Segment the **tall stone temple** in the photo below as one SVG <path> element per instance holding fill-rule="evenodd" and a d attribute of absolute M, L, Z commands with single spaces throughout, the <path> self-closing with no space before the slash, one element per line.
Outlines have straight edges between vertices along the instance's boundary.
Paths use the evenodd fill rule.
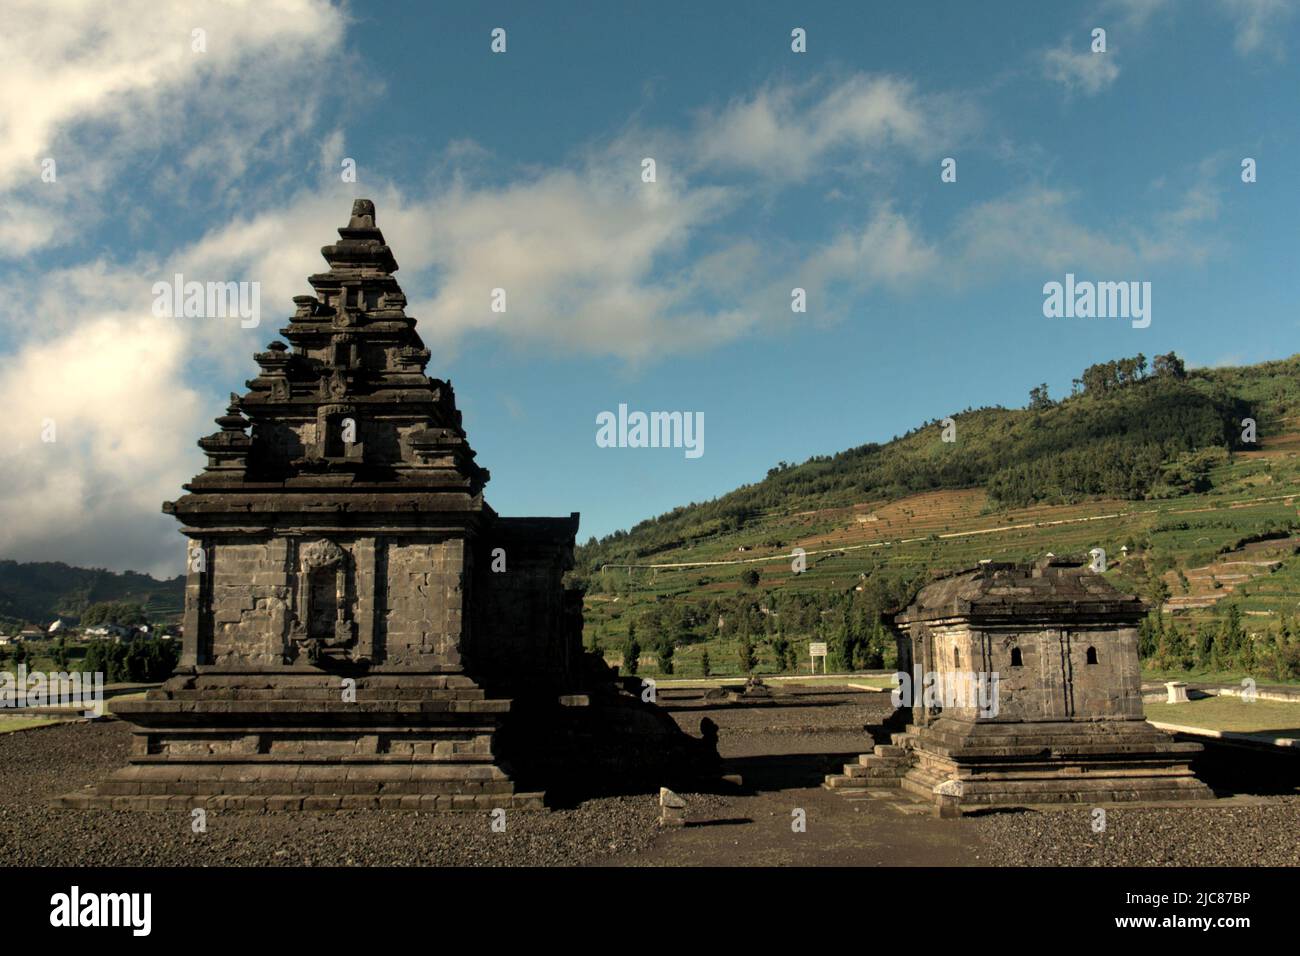
<path fill-rule="evenodd" d="M 985 808 L 1037 804 L 1200 800 L 1214 796 L 1188 766 L 1202 745 L 1176 741 L 1144 720 L 1137 630 L 1148 609 L 1138 597 L 1124 594 L 1081 563 L 1049 556 L 1031 565 L 989 562 L 941 577 L 923 588 L 909 607 L 894 618 L 900 637 L 900 668 L 914 675 L 907 728 L 826 780 L 826 786 L 850 795 L 863 789 L 900 788 L 954 814 Z M 971 688 L 973 675 L 989 676 L 983 697 Z"/>
<path fill-rule="evenodd" d="M 612 754 L 654 774 L 697 744 L 654 707 L 617 688 L 610 671 L 582 651 L 582 592 L 564 589 L 563 576 L 572 565 L 578 518 L 502 518 L 483 499 L 489 474 L 469 444 L 450 383 L 424 374 L 430 359 L 394 274 L 398 267 L 368 200 L 357 200 L 338 241 L 321 249 L 329 269 L 308 278 L 314 294 L 295 296 L 296 311 L 277 340 L 255 356 L 259 372 L 216 421 L 219 430 L 198 442 L 209 461 L 178 500 L 164 504 L 188 539 L 183 654 L 175 675 L 142 701 L 116 704 L 115 713 L 135 725 L 130 765 L 89 791 L 61 798 L 65 805 L 128 808 L 208 805 L 278 809 L 541 807 L 543 794 L 518 789 L 513 765 L 561 768 Z M 511 761 L 501 751 L 513 738 L 517 747 Z"/>

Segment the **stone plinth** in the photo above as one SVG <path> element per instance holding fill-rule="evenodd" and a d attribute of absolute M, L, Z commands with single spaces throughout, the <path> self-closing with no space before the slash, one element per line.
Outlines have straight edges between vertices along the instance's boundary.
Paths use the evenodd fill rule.
<path fill-rule="evenodd" d="M 76 794 L 63 798 L 64 805 L 151 809 L 157 796 L 182 797 L 197 807 L 217 795 L 242 799 L 215 801 L 224 808 L 271 805 L 281 809 L 323 808 L 331 797 L 342 798 L 338 806 L 443 809 L 540 808 L 541 793 L 519 793 L 495 752 L 495 737 L 510 708 L 510 701 L 487 699 L 483 690 L 463 675 L 372 674 L 357 679 L 344 697 L 340 679 L 292 668 L 253 672 L 201 667 L 194 676 L 174 677 L 145 700 L 118 703 L 114 711 L 135 726 L 130 765 L 98 785 L 92 799 Z"/>

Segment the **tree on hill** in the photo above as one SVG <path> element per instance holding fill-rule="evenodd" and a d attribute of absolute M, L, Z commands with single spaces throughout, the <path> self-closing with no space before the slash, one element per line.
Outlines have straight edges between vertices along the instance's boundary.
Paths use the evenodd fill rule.
<path fill-rule="evenodd" d="M 674 664 L 673 659 L 675 650 L 675 646 L 671 638 L 663 633 L 656 636 L 654 647 L 660 672 L 667 675 L 674 674 Z"/>
<path fill-rule="evenodd" d="M 1032 410 L 1043 410 L 1049 408 L 1054 404 L 1049 395 L 1047 383 L 1042 384 L 1030 390 L 1030 401 L 1028 407 Z"/>
<path fill-rule="evenodd" d="M 628 675 L 635 676 L 639 668 L 641 650 L 641 646 L 636 640 L 634 636 L 630 636 L 625 646 L 623 657 L 623 666 L 625 671 Z"/>
<path fill-rule="evenodd" d="M 830 644 L 830 648 L 836 660 L 833 666 L 842 671 L 852 671 L 854 666 L 855 649 L 857 645 L 857 636 L 854 631 L 847 607 L 841 612 L 839 620 L 834 627 Z"/>
<path fill-rule="evenodd" d="M 1284 617 L 1280 622 L 1279 629 L 1274 636 L 1273 663 L 1273 674 L 1279 680 L 1300 680 L 1300 630 L 1297 626 L 1295 620 Z"/>
<path fill-rule="evenodd" d="M 756 568 L 751 567 L 744 570 L 741 575 L 742 582 L 746 587 L 753 588 L 757 587 L 761 579 L 761 572 Z"/>
<path fill-rule="evenodd" d="M 81 615 L 81 623 L 83 627 L 102 625 L 113 625 L 127 627 L 141 626 L 147 623 L 147 617 L 143 607 L 135 602 L 112 601 L 93 604 Z"/>
<path fill-rule="evenodd" d="M 1146 662 L 1154 659 L 1163 640 L 1163 617 L 1158 610 L 1154 610 L 1140 623 L 1139 632 L 1138 651 L 1140 660 Z"/>
<path fill-rule="evenodd" d="M 793 647 L 789 639 L 779 634 L 775 634 L 769 640 L 778 669 L 783 672 L 794 668 L 794 654 Z"/>
<path fill-rule="evenodd" d="M 887 666 L 886 659 L 892 647 L 893 641 L 878 618 L 872 625 L 865 640 L 860 642 L 858 650 L 857 669 L 870 670 L 879 669 Z"/>
<path fill-rule="evenodd" d="M 1153 361 L 1153 373 L 1159 377 L 1166 377 L 1180 380 L 1186 378 L 1185 363 L 1172 351 L 1164 355 L 1156 355 Z"/>
<path fill-rule="evenodd" d="M 1216 667 L 1226 669 L 1243 665 L 1239 658 L 1247 639 L 1242 624 L 1242 617 L 1240 609 L 1236 604 L 1230 604 L 1223 620 L 1220 625 L 1216 641 Z"/>
<path fill-rule="evenodd" d="M 1194 664 L 1194 657 L 1183 633 L 1177 624 L 1172 624 L 1164 632 L 1156 656 L 1156 664 L 1160 669 L 1187 670 Z"/>
<path fill-rule="evenodd" d="M 746 674 L 751 674 L 756 666 L 757 662 L 753 644 L 748 635 L 744 635 L 741 639 L 738 645 L 738 661 L 742 672 Z"/>

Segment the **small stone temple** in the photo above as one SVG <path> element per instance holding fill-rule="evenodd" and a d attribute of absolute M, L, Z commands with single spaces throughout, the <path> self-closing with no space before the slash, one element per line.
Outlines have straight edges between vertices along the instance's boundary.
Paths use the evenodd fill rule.
<path fill-rule="evenodd" d="M 398 267 L 368 200 L 357 200 L 338 241 L 321 250 L 329 268 L 308 278 L 314 293 L 295 297 L 296 310 L 277 340 L 255 356 L 259 371 L 216 421 L 220 430 L 199 441 L 208 463 L 177 501 L 163 504 L 188 539 L 183 654 L 176 674 L 142 701 L 118 703 L 115 713 L 135 725 L 131 764 L 91 790 L 63 798 L 65 805 L 152 808 L 185 804 L 279 809 L 541 807 L 543 793 L 519 788 L 514 766 L 561 772 L 586 760 L 627 760 L 653 775 L 697 744 L 660 711 L 618 686 L 603 663 L 582 651 L 582 592 L 565 588 L 579 517 L 507 518 L 495 514 L 482 495 L 489 477 L 468 442 L 451 384 L 424 374 L 429 357 L 394 275 Z M 514 739 L 514 762 L 502 751 Z"/>
<path fill-rule="evenodd" d="M 1031 565 L 988 562 L 932 581 L 894 621 L 900 635 L 900 666 L 911 673 L 911 722 L 905 730 L 826 781 L 829 788 L 846 791 L 895 786 L 936 804 L 944 813 L 1026 804 L 1205 799 L 1213 793 L 1191 773 L 1188 762 L 1202 749 L 1198 743 L 1179 743 L 1144 720 L 1138 652 L 1138 627 L 1147 610 L 1141 599 L 1121 593 L 1082 563 L 1050 557 Z M 961 692 L 982 678 L 987 693 Z"/>

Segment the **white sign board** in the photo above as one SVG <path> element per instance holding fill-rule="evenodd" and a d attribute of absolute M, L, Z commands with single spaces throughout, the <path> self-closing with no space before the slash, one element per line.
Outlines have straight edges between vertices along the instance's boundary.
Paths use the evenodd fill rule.
<path fill-rule="evenodd" d="M 820 656 L 822 660 L 823 675 L 826 673 L 826 661 L 828 646 L 826 642 L 810 642 L 809 647 L 810 665 L 811 673 L 816 674 L 816 659 Z"/>

